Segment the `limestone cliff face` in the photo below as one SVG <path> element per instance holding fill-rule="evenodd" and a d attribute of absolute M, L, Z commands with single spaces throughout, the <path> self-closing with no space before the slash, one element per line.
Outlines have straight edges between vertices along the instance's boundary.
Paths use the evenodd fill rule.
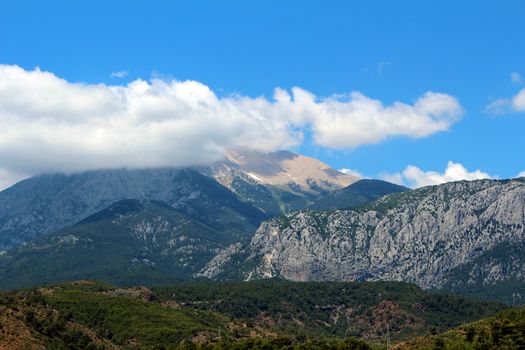
<path fill-rule="evenodd" d="M 521 179 L 503 181 L 487 180 L 450 183 L 387 196 L 360 210 L 341 210 L 333 212 L 302 211 L 268 221 L 261 225 L 249 244 L 242 248 L 237 247 L 218 255 L 201 271 L 201 275 L 213 278 L 225 278 L 232 274 L 231 269 L 236 267 L 244 280 L 277 276 L 297 281 L 318 280 L 392 280 L 414 282 L 425 288 L 439 288 L 446 284 L 452 272 L 480 257 L 503 243 L 522 242 L 525 237 L 525 181 Z M 495 279 L 503 278 L 504 274 L 491 273 L 487 278 Z M 524 271 L 515 267 L 514 271 Z M 477 272 L 472 269 L 471 276 Z"/>

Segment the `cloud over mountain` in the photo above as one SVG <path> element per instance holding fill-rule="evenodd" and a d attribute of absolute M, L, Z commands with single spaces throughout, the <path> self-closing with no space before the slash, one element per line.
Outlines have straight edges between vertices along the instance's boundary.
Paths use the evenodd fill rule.
<path fill-rule="evenodd" d="M 320 98 L 305 90 L 297 87 L 287 91 L 277 88 L 272 99 L 237 95 L 221 97 L 204 84 L 194 81 L 159 80 L 135 80 L 126 85 L 113 85 L 73 83 L 40 69 L 28 70 L 12 65 L 0 65 L 0 166 L 3 173 L 32 174 L 51 171 L 77 171 L 99 168 L 133 167 L 185 166 L 210 162 L 220 157 L 225 149 L 236 147 L 247 147 L 267 151 L 295 146 L 302 142 L 302 130 L 307 127 L 312 131 L 314 140 L 319 145 L 332 148 L 354 148 L 364 144 L 374 144 L 396 136 L 419 138 L 449 129 L 462 115 L 462 108 L 456 98 L 442 93 L 427 92 L 412 105 L 399 102 L 388 105 L 357 92 Z"/>
<path fill-rule="evenodd" d="M 490 179 L 494 177 L 480 170 L 470 171 L 465 168 L 462 164 L 449 161 L 446 168 L 443 173 L 432 171 L 425 171 L 416 166 L 412 165 L 407 166 L 402 172 L 390 174 L 381 174 L 380 177 L 384 180 L 400 184 L 406 185 L 413 188 L 417 188 L 425 186 L 442 184 L 448 182 L 464 180 L 469 180 Z"/>

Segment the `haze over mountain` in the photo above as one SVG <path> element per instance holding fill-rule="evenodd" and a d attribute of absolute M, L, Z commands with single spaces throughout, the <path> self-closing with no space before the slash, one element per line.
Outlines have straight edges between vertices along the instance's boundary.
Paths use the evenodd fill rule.
<path fill-rule="evenodd" d="M 74 224 L 92 214 L 103 209 L 120 200 L 127 199 L 146 199 L 163 201 L 179 211 L 217 230 L 230 232 L 240 239 L 250 237 L 261 221 L 269 216 L 258 209 L 240 200 L 230 191 L 212 179 L 194 170 L 166 168 L 162 169 L 129 170 L 123 169 L 93 171 L 69 175 L 58 174 L 42 175 L 25 180 L 0 193 L 0 249 L 6 249 L 42 235 Z"/>
<path fill-rule="evenodd" d="M 203 222 L 178 210 L 163 202 L 155 201 L 129 199 L 116 202 L 107 208 L 90 216 L 73 226 L 31 241 L 7 252 L 0 259 L 0 288 L 9 289 L 83 279 L 95 279 L 121 285 L 146 284 L 151 285 L 171 283 L 189 279 L 197 272 L 222 248 L 239 241 L 236 230 L 217 230 Z"/>

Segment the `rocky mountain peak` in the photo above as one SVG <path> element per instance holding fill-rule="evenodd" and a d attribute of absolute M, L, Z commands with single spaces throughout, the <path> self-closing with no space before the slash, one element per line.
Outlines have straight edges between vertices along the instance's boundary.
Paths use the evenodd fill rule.
<path fill-rule="evenodd" d="M 322 162 L 316 159 L 284 150 L 267 153 L 245 149 L 237 149 L 228 151 L 223 161 L 219 162 L 220 165 L 240 170 L 258 183 L 275 186 L 286 187 L 292 187 L 296 186 L 304 190 L 311 190 L 317 187 L 324 189 L 331 190 L 345 187 L 358 180 L 355 176 L 342 173 Z"/>

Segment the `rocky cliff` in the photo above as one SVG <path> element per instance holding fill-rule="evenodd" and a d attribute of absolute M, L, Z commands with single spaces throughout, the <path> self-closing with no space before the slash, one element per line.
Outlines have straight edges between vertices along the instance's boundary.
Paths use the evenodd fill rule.
<path fill-rule="evenodd" d="M 246 280 L 270 277 L 280 277 L 298 281 L 345 280 L 391 280 L 413 282 L 425 288 L 439 288 L 449 283 L 453 273 L 505 242 L 511 244 L 524 241 L 525 236 L 525 179 L 500 181 L 488 180 L 450 183 L 387 196 L 359 210 L 340 210 L 332 212 L 301 211 L 267 221 L 261 225 L 249 244 L 232 246 L 219 254 L 199 274 L 211 278 L 222 279 L 238 277 Z M 471 276 L 484 276 L 491 281 L 509 277 L 494 273 L 484 275 L 473 270 Z M 511 271 L 517 271 L 515 278 L 523 278 L 522 269 L 516 267 Z M 454 278 L 470 278 L 456 274 Z M 481 283 L 488 282 L 482 278 Z"/>

